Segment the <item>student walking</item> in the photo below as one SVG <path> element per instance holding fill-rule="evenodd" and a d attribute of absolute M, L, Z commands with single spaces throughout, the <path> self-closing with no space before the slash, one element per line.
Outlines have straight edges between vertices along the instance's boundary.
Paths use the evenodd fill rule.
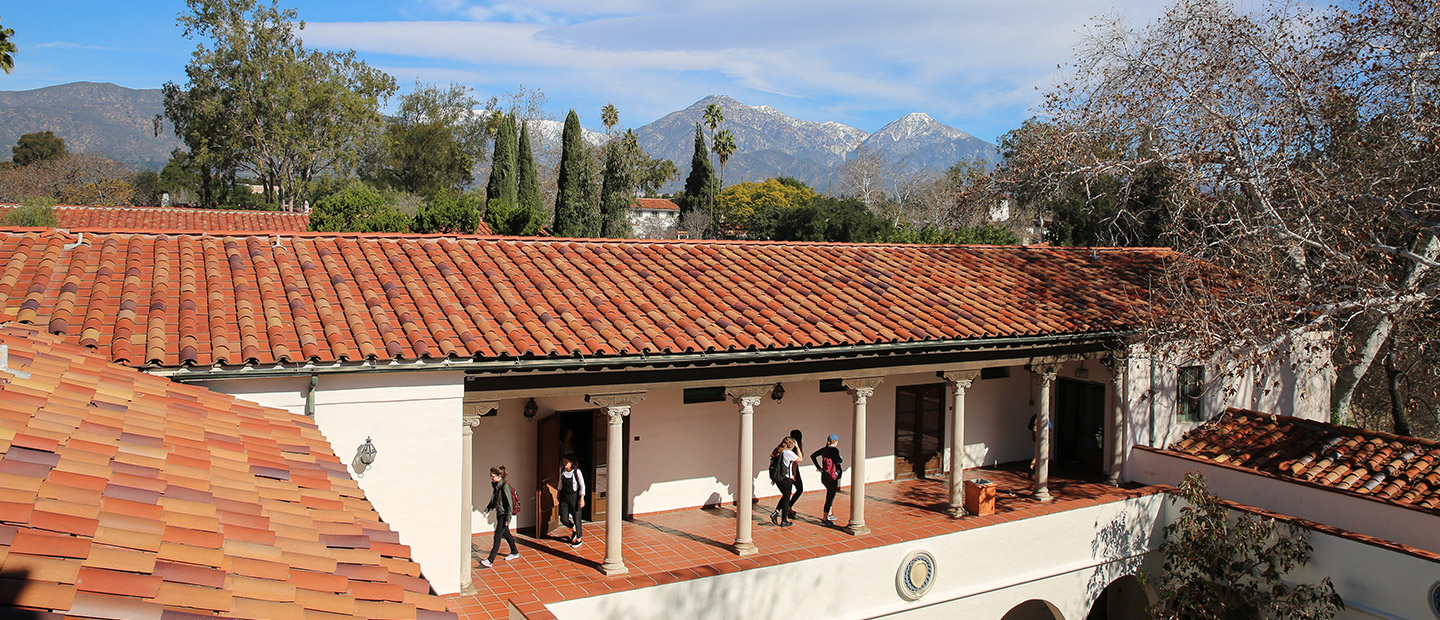
<path fill-rule="evenodd" d="M 501 546 L 502 540 L 508 541 L 511 551 L 504 559 L 510 560 L 519 559 L 518 547 L 510 530 L 510 519 L 515 513 L 518 496 L 507 480 L 506 468 L 502 465 L 489 468 L 492 482 L 492 498 L 485 511 L 496 510 L 496 524 L 492 548 L 487 559 L 481 560 L 480 564 L 486 568 L 491 568 Z"/>
<path fill-rule="evenodd" d="M 794 489 L 790 501 L 790 510 L 788 515 L 790 519 L 796 518 L 797 514 L 794 508 L 804 490 L 803 477 L 799 471 L 798 460 L 794 474 Z M 802 434 L 800 430 L 795 429 L 790 432 L 789 436 L 796 441 L 795 452 L 798 457 L 804 454 L 803 447 Z"/>
<path fill-rule="evenodd" d="M 839 437 L 835 434 L 830 434 L 825 445 L 810 455 L 812 461 L 821 475 L 822 484 L 826 490 L 823 519 L 827 524 L 836 521 L 831 511 L 835 497 L 839 489 L 843 460 L 838 449 Z"/>
<path fill-rule="evenodd" d="M 772 481 L 780 488 L 781 496 L 777 508 L 771 515 L 771 522 L 781 527 L 791 527 L 790 510 L 791 493 L 795 476 L 795 465 L 798 460 L 795 440 L 787 435 L 772 452 L 770 473 Z"/>
<path fill-rule="evenodd" d="M 559 489 L 559 520 L 562 525 L 572 530 L 569 545 L 573 548 L 582 545 L 582 524 L 583 520 L 581 511 L 584 507 L 587 490 L 583 474 L 576 466 L 574 454 L 566 454 L 562 459 Z"/>

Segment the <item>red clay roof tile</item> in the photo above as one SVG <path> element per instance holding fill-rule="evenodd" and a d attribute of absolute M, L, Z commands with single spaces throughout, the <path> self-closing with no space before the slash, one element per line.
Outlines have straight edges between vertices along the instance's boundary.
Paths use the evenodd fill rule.
<path fill-rule="evenodd" d="M 11 408 L 30 394 L 60 394 L 22 417 L 0 416 L 0 438 L 24 437 L 21 442 L 0 447 L 0 464 L 9 463 L 12 471 L 0 473 L 0 564 L 8 576 L 25 570 L 27 581 L 0 579 L 0 598 L 28 608 L 66 612 L 78 617 L 175 618 L 214 616 L 281 618 L 358 612 L 351 589 L 376 600 L 364 608 L 375 617 L 416 617 L 416 604 L 443 607 L 443 601 L 423 591 L 394 602 L 393 592 L 414 580 L 419 569 L 373 509 L 311 420 L 127 369 L 33 327 L 0 323 L 0 342 L 10 347 L 10 368 L 29 372 L 30 377 L 0 371 L 0 404 Z M 292 482 L 255 476 L 250 464 L 289 472 Z M 321 475 L 329 488 L 299 487 L 294 481 L 312 475 Z M 120 406 L 94 407 L 90 397 L 65 398 L 66 392 L 109 399 Z M 296 602 L 295 582 L 326 592 L 311 591 Z"/>
<path fill-rule="evenodd" d="M 1317 485 L 1390 503 L 1440 514 L 1440 442 L 1301 419 L 1230 408 L 1225 414 L 1191 431 L 1166 450 L 1172 452 L 1283 478 Z"/>
<path fill-rule="evenodd" d="M 858 344 L 1096 333 L 1131 329 L 1147 306 L 1145 292 L 1175 254 L 1167 250 L 799 243 L 541 239 L 300 233 L 271 236 L 104 233 L 87 234 L 88 244 L 65 250 L 75 237 L 59 231 L 0 232 L 0 313 L 10 312 L 129 365 L 272 364 L 282 360 L 323 362 L 431 358 L 482 359 L 546 356 L 594 356 L 839 346 Z"/>

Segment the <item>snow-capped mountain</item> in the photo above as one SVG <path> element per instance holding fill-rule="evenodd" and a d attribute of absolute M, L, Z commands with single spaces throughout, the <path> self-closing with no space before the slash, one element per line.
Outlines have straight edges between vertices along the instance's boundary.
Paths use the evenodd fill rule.
<path fill-rule="evenodd" d="M 670 159 L 681 169 L 681 175 L 675 186 L 681 185 L 689 170 L 695 123 L 702 122 L 703 111 L 712 103 L 720 105 L 726 118 L 722 128 L 730 130 L 736 142 L 736 153 L 729 158 L 724 173 L 725 185 L 784 175 L 798 178 L 823 192 L 832 189 L 839 167 L 861 146 L 872 148 L 894 164 L 904 168 L 919 167 L 942 170 L 963 158 L 982 158 L 994 163 L 1000 159 L 995 146 L 941 123 L 922 113 L 910 114 L 886 126 L 874 134 L 837 122 L 815 122 L 791 117 L 769 106 L 748 106 L 729 97 L 713 95 L 636 129 L 640 144 L 652 156 Z M 710 131 L 707 125 L 704 129 L 708 139 Z"/>

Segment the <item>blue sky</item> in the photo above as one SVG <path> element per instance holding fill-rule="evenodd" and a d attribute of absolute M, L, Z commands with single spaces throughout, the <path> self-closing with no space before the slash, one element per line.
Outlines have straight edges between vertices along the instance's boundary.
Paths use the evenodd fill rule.
<path fill-rule="evenodd" d="M 792 116 L 814 121 L 839 121 L 870 132 L 905 114 L 919 111 L 990 142 L 1032 115 L 1044 89 L 1057 81 L 1093 15 L 1117 14 L 1138 25 L 1158 15 L 1162 3 L 1143 0 L 863 0 L 813 0 L 750 2 L 693 2 L 681 0 L 533 0 L 521 3 L 427 0 L 290 1 L 307 23 L 305 43 L 321 49 L 355 49 L 365 61 L 394 75 L 404 93 L 417 81 L 467 84 L 482 99 L 524 87 L 542 89 L 549 97 L 548 113 L 559 119 L 573 106 L 587 127 L 599 128 L 599 108 L 609 101 L 619 108 L 622 126 L 637 127 L 710 94 L 725 94 L 749 105 L 769 105 Z M 155 88 L 168 81 L 184 82 L 183 69 L 196 43 L 183 38 L 174 18 L 185 8 L 184 1 L 0 0 L 0 24 L 15 30 L 16 66 L 11 75 L 0 74 L 0 90 L 22 90 L 81 80 L 117 83 L 132 88 Z"/>

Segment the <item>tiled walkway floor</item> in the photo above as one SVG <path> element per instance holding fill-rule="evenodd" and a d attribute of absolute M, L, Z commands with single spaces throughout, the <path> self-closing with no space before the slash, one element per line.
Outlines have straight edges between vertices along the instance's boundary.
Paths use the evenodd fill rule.
<path fill-rule="evenodd" d="M 867 484 L 866 520 L 872 534 L 855 538 L 840 528 L 823 526 L 816 517 L 823 505 L 824 490 L 807 490 L 796 506 L 801 515 L 793 528 L 778 528 L 767 518 L 776 501 L 769 497 L 752 509 L 753 539 L 760 553 L 741 559 L 730 549 L 735 537 L 734 507 L 691 510 L 640 517 L 623 523 L 623 554 L 629 573 L 609 578 L 598 570 L 604 555 L 604 523 L 586 524 L 584 546 L 574 550 L 560 540 L 541 540 L 517 534 L 521 558 L 508 562 L 498 557 L 493 569 L 476 568 L 474 579 L 477 594 L 447 596 L 448 607 L 465 619 L 509 618 L 507 599 L 531 620 L 547 617 L 544 603 L 654 585 L 930 537 L 1021 518 L 1081 507 L 1154 492 L 1154 488 L 1115 488 L 1090 477 L 1052 476 L 1050 488 L 1055 500 L 1045 505 L 1030 499 L 1030 479 L 1012 469 L 967 470 L 966 479 L 984 477 L 997 483 L 999 495 L 994 516 L 953 519 L 944 513 L 949 483 L 942 479 Z M 835 500 L 834 513 L 842 526 L 848 521 L 850 494 L 844 488 Z M 491 534 L 473 537 L 477 560 L 489 553 Z"/>

